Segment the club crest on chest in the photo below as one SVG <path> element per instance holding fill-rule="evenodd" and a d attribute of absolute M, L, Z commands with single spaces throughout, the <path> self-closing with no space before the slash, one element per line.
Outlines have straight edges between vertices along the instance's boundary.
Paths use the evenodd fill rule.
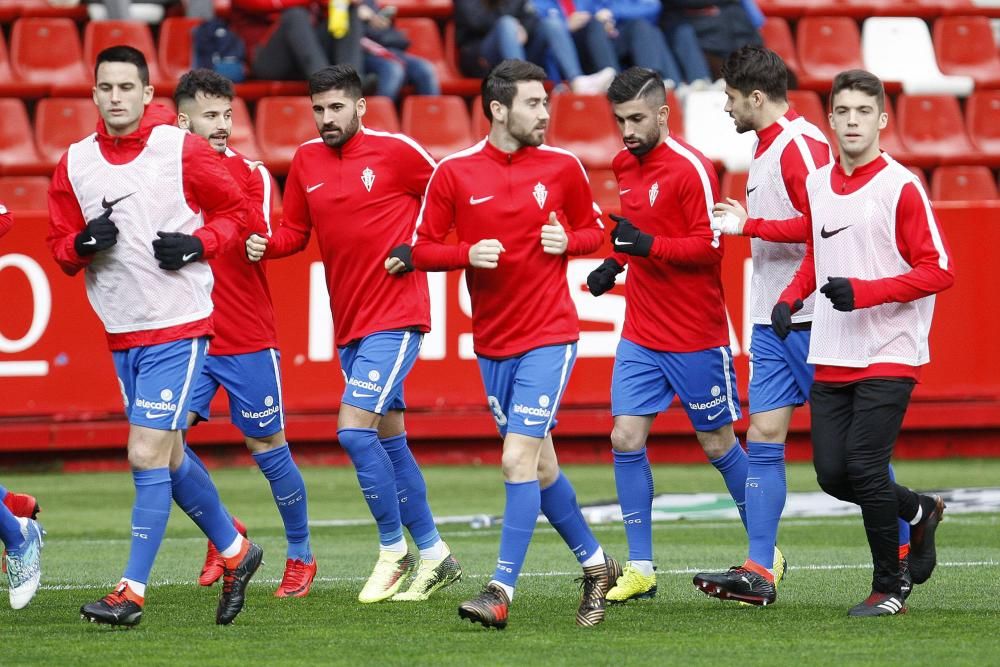
<path fill-rule="evenodd" d="M 533 195 L 541 210 L 544 206 L 545 202 L 547 198 L 547 190 L 544 185 L 539 182 L 533 187 Z"/>
<path fill-rule="evenodd" d="M 362 181 L 368 192 L 372 192 L 371 191 L 375 178 L 375 173 L 369 168 L 371 167 L 366 167 L 363 171 L 361 175 Z"/>

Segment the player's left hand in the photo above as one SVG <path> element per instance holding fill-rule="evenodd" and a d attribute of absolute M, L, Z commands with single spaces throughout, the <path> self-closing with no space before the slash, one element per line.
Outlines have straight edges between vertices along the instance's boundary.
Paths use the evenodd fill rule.
<path fill-rule="evenodd" d="M 855 308 L 855 299 L 854 290 L 852 285 L 850 279 L 841 277 L 828 277 L 828 281 L 820 290 L 832 303 L 835 310 L 843 312 L 852 312 Z"/>
<path fill-rule="evenodd" d="M 385 261 L 384 266 L 387 272 L 392 275 L 408 273 L 414 271 L 414 267 L 412 261 L 412 249 L 410 245 L 406 244 L 401 244 L 391 250 L 389 255 Z"/>
<path fill-rule="evenodd" d="M 550 211 L 548 223 L 542 226 L 541 231 L 541 244 L 545 253 L 555 255 L 560 255 L 564 253 L 568 246 L 568 236 L 565 230 L 558 220 L 555 213 Z"/>
<path fill-rule="evenodd" d="M 614 251 L 637 256 L 648 257 L 653 244 L 653 236 L 640 230 L 627 218 L 613 214 L 610 214 L 611 219 L 617 223 L 611 234 Z"/>
<path fill-rule="evenodd" d="M 247 239 L 245 243 L 245 249 L 248 260 L 252 262 L 258 262 L 262 260 L 267 248 L 268 238 L 257 234 L 251 234 Z"/>
<path fill-rule="evenodd" d="M 717 231 L 725 235 L 739 235 L 743 233 L 744 226 L 748 217 L 747 212 L 739 201 L 731 198 L 726 198 L 726 202 L 717 202 L 713 207 L 713 218 L 711 224 L 712 231 Z"/>
<path fill-rule="evenodd" d="M 204 252 L 204 247 L 200 239 L 192 235 L 175 232 L 160 232 L 156 232 L 159 238 L 152 242 L 155 257 L 159 262 L 160 269 L 169 270 L 178 270 L 189 263 L 200 260 Z"/>

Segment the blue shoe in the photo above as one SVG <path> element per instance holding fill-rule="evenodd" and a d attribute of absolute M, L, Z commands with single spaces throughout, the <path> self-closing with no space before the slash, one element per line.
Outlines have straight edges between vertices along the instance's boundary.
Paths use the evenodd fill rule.
<path fill-rule="evenodd" d="M 5 558 L 9 587 L 9 599 L 12 609 L 20 609 L 26 606 L 34 596 L 40 584 L 40 551 L 43 545 L 41 526 L 33 519 L 19 517 L 18 520 L 21 525 L 21 532 L 24 537 L 24 541 L 22 545 L 16 548 L 8 549 Z"/>

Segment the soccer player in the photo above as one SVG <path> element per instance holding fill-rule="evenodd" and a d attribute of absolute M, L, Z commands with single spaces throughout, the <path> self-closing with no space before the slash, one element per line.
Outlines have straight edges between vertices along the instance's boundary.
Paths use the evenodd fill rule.
<path fill-rule="evenodd" d="M 936 293 L 953 285 L 954 271 L 949 250 L 925 192 L 914 175 L 879 149 L 879 133 L 887 123 L 882 82 L 863 69 L 838 73 L 832 85 L 830 121 L 839 145 L 840 161 L 818 169 L 805 180 L 808 196 L 803 213 L 811 226 L 804 261 L 772 310 L 772 326 L 780 338 L 788 335 L 794 315 L 822 281 L 814 306 L 814 320 L 808 360 L 816 366 L 810 399 L 815 467 L 819 484 L 829 495 L 860 505 L 874 565 L 871 595 L 848 611 L 851 616 L 881 616 L 905 612 L 898 544 L 897 516 L 911 523 L 910 571 L 915 584 L 927 580 L 936 562 L 934 536 L 945 507 L 940 497 L 923 496 L 891 481 L 888 464 L 913 388 L 929 359 L 928 338 Z"/>
<path fill-rule="evenodd" d="M 461 579 L 462 568 L 438 533 L 428 502 L 425 480 L 407 444 L 404 421 L 403 382 L 415 362 L 423 335 L 430 329 L 429 296 L 426 275 L 412 270 L 408 244 L 434 162 L 418 144 L 406 136 L 369 130 L 361 125 L 366 105 L 358 72 L 346 64 L 318 70 L 308 81 L 314 118 L 320 137 L 300 145 L 293 159 L 285 189 L 283 226 L 268 238 L 254 233 L 245 245 L 250 260 L 283 257 L 304 249 L 315 227 L 325 268 L 335 326 L 335 339 L 346 384 L 338 417 L 338 438 L 355 467 L 363 495 L 378 526 L 380 551 L 375 567 L 359 595 L 359 602 L 426 600 L 431 593 Z M 417 562 L 402 533 L 405 525 L 419 550 L 420 564 L 407 590 L 399 590 Z"/>
<path fill-rule="evenodd" d="M 625 147 L 612 162 L 619 187 L 624 217 L 612 216 L 618 223 L 611 234 L 615 253 L 588 276 L 588 288 L 597 297 L 613 287 L 616 275 L 627 267 L 625 323 L 616 353 L 611 392 L 611 408 L 615 423 L 611 435 L 617 491 L 629 546 L 629 560 L 607 599 L 615 602 L 654 597 L 657 585 L 653 568 L 651 516 L 653 481 L 645 445 L 654 419 L 678 395 L 706 455 L 720 472 L 743 518 L 747 457 L 731 426 L 740 416 L 721 277 L 722 245 L 710 226 L 712 203 L 717 199 L 718 183 L 711 162 L 691 146 L 669 135 L 664 83 L 654 70 L 633 67 L 618 75 L 607 92 Z"/>
<path fill-rule="evenodd" d="M 9 603 L 14 610 L 24 608 L 33 598 L 39 586 L 41 573 L 40 552 L 43 545 L 41 525 L 34 519 L 39 510 L 37 502 L 31 495 L 12 493 L 0 484 L 0 539 L 4 546 L 3 562 L 9 585 Z M 0 237 L 6 234 L 13 226 L 13 216 L 0 202 Z"/>
<path fill-rule="evenodd" d="M 272 299 L 268 287 L 263 263 L 248 263 L 242 242 L 209 261 L 215 279 L 213 290 L 215 336 L 201 372 L 193 387 L 188 426 L 209 418 L 211 401 L 221 385 L 228 391 L 231 421 L 243 433 L 247 447 L 270 485 L 273 496 L 284 525 L 287 544 L 287 557 L 283 578 L 275 593 L 276 597 L 305 597 L 318 570 L 309 543 L 306 487 L 285 438 L 278 351 Z M 227 143 L 232 130 L 232 100 L 235 94 L 231 81 L 210 69 L 199 69 L 183 74 L 174 92 L 178 126 L 207 140 L 247 198 L 247 231 L 269 237 L 271 233 L 271 176 L 263 165 L 235 152 Z M 225 564 L 211 541 L 199 584 L 210 585 L 222 576 Z M 198 457 L 186 447 L 187 456 L 172 473 L 175 486 L 188 476 L 191 465 L 202 465 Z M 245 535 L 245 527 L 236 519 L 233 524 Z"/>
<path fill-rule="evenodd" d="M 576 617 L 577 625 L 592 626 L 604 620 L 606 592 L 621 572 L 618 562 L 605 554 L 583 517 L 572 485 L 560 471 L 550 432 L 576 357 L 579 322 L 566 280 L 567 256 L 587 254 L 599 248 L 603 229 L 582 164 L 572 153 L 542 144 L 548 117 L 544 70 L 525 61 L 507 60 L 496 65 L 481 84 L 483 110 L 491 124 L 488 138 L 441 161 L 430 181 L 415 236 L 412 261 L 422 270 L 464 270 L 471 298 L 473 338 L 488 401 L 503 442 L 502 467 L 507 491 L 498 560 L 493 578 L 478 596 L 461 604 L 458 615 L 488 627 L 505 628 L 517 580 L 541 509 L 583 566 L 583 593 Z M 445 242 L 452 229 L 457 235 L 458 245 Z"/>
<path fill-rule="evenodd" d="M 82 617 L 93 622 L 124 626 L 138 625 L 142 617 L 146 584 L 165 530 L 173 497 L 182 507 L 199 506 L 196 522 L 225 558 L 224 582 L 216 614 L 216 623 L 230 624 L 243 607 L 247 584 L 261 563 L 262 549 L 239 534 L 225 512 L 212 481 L 203 470 L 196 483 L 171 486 L 170 461 L 179 461 L 183 451 L 182 432 L 189 407 L 192 387 L 203 365 L 208 338 L 212 334 L 211 269 L 203 260 L 214 258 L 238 237 L 245 222 L 245 199 L 221 162 L 204 140 L 173 126 L 174 116 L 160 105 L 147 108 L 154 94 L 143 53 L 129 46 L 112 46 L 100 52 L 96 60 L 93 99 L 100 115 L 95 133 L 72 145 L 57 166 L 49 194 L 50 227 L 47 242 L 56 261 L 69 276 L 84 270 L 88 296 L 106 331 L 130 425 L 127 447 L 136 492 L 131 521 L 131 549 L 122 580 L 108 596 L 80 608 Z"/>
<path fill-rule="evenodd" d="M 696 574 L 694 584 L 707 595 L 762 605 L 775 602 L 779 567 L 773 553 L 786 496 L 784 445 L 793 410 L 807 401 L 813 378 L 813 367 L 807 362 L 814 299 L 810 296 L 795 315 L 786 339 L 779 338 L 771 325 L 770 311 L 801 262 L 810 228 L 801 216 L 807 205 L 806 176 L 832 161 L 831 150 L 821 130 L 790 109 L 787 100 L 787 67 L 778 55 L 765 47 L 745 46 L 730 55 L 722 68 L 728 100 L 726 108 L 740 133 L 755 131 L 757 136 L 747 187 L 749 213 L 737 200 L 716 203 L 714 226 L 724 233 L 741 233 L 751 236 L 753 271 L 749 298 L 753 326 L 750 350 L 750 426 L 747 437 L 749 454 L 746 504 L 749 550 L 746 562 L 725 572 Z M 900 520 L 900 558 L 906 558 L 909 546 L 909 524 Z M 760 576 L 745 576 L 748 570 Z"/>

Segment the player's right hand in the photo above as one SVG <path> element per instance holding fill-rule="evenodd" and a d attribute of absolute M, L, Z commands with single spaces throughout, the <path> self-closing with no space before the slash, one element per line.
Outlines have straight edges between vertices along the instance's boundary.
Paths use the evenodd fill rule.
<path fill-rule="evenodd" d="M 727 197 L 727 202 L 719 202 L 714 205 L 713 210 L 713 217 L 711 223 L 711 229 L 725 235 L 741 235 L 748 216 L 747 212 L 739 201 Z"/>
<path fill-rule="evenodd" d="M 625 269 L 612 258 L 606 258 L 602 264 L 588 275 L 587 280 L 587 286 L 592 295 L 596 297 L 601 295 L 608 291 L 614 286 L 617 274 L 622 272 Z"/>
<path fill-rule="evenodd" d="M 389 275 L 402 274 L 412 272 L 415 268 L 412 262 L 412 247 L 408 244 L 401 244 L 391 250 L 389 255 L 385 261 L 384 266 Z"/>
<path fill-rule="evenodd" d="M 492 269 L 497 268 L 500 254 L 506 251 L 498 239 L 483 239 L 469 248 L 469 263 L 473 268 Z"/>
<path fill-rule="evenodd" d="M 250 262 L 259 262 L 263 257 L 267 247 L 268 242 L 268 238 L 257 234 L 252 234 L 247 240 L 245 244 L 247 257 Z"/>
<path fill-rule="evenodd" d="M 116 225 L 109 219 L 113 209 L 107 208 L 100 216 L 87 222 L 86 228 L 75 237 L 74 246 L 78 255 L 83 256 L 88 256 L 112 247 L 117 243 L 118 230 Z"/>
<path fill-rule="evenodd" d="M 772 328 L 781 340 L 785 340 L 791 331 L 792 323 L 792 315 L 797 312 L 802 308 L 803 304 L 802 300 L 797 299 L 792 305 L 786 302 L 778 302 L 772 310 L 771 317 Z"/>

